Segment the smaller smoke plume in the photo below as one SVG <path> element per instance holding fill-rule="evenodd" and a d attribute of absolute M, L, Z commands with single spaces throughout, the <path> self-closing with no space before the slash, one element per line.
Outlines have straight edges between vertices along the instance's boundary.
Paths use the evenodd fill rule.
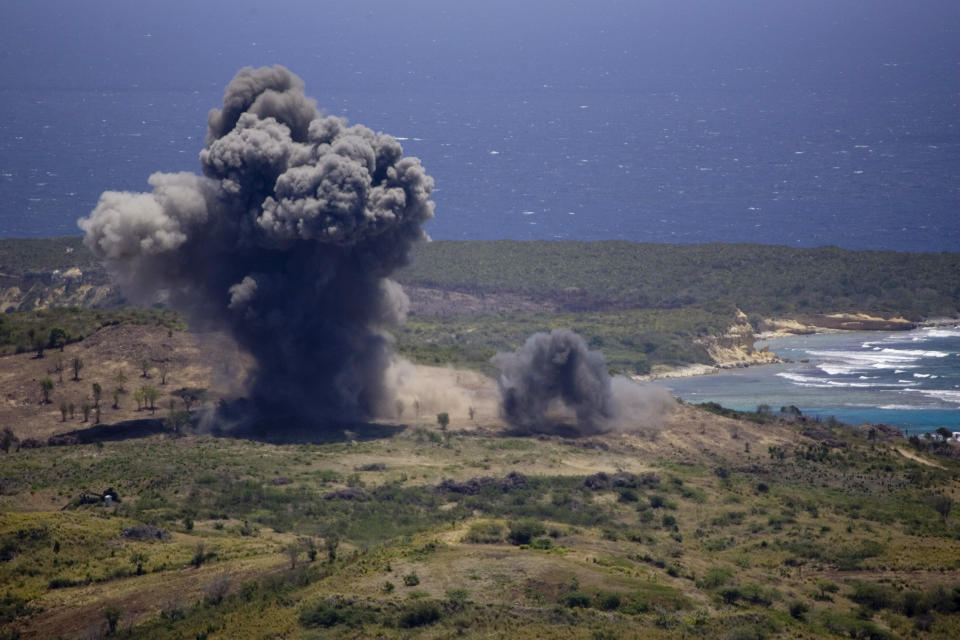
<path fill-rule="evenodd" d="M 626 378 L 610 376 L 603 354 L 589 350 L 582 337 L 570 331 L 555 330 L 533 334 L 515 353 L 498 353 L 492 360 L 500 372 L 498 381 L 501 415 L 508 423 L 524 431 L 549 433 L 568 431 L 572 428 L 581 435 L 594 434 L 614 430 L 621 431 L 648 430 L 669 412 L 674 403 L 668 392 L 662 388 L 641 386 Z"/>

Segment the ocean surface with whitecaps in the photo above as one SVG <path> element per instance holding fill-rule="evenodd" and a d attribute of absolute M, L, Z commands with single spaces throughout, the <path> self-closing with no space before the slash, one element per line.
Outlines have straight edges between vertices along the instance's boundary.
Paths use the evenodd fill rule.
<path fill-rule="evenodd" d="M 689 403 L 715 402 L 740 410 L 754 410 L 759 404 L 767 404 L 776 412 L 783 406 L 795 405 L 806 415 L 835 418 L 853 424 L 884 423 L 896 426 L 909 433 L 934 430 L 939 427 L 960 431 L 960 327 L 933 327 L 904 332 L 852 332 L 778 338 L 758 343 L 758 348 L 768 344 L 771 351 L 791 362 L 739 369 L 693 378 L 663 380 L 662 384 Z"/>

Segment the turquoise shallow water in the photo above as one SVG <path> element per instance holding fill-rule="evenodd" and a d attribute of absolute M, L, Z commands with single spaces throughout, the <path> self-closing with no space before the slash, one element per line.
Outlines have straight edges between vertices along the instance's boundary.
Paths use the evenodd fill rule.
<path fill-rule="evenodd" d="M 905 332 L 862 332 L 789 337 L 760 342 L 757 346 L 768 345 L 773 352 L 792 362 L 727 371 L 712 375 L 662 381 L 674 394 L 691 403 L 714 402 L 739 410 L 752 410 L 765 403 L 775 410 L 787 405 L 796 405 L 806 414 L 825 418 L 831 416 L 848 423 L 884 423 L 897 426 L 909 433 L 934 430 L 939 427 L 960 430 L 960 327 L 937 327 Z"/>

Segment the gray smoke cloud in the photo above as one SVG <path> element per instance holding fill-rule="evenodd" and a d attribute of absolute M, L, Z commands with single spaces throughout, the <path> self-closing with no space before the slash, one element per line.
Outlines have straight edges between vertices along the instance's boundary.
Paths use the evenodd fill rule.
<path fill-rule="evenodd" d="M 303 80 L 281 66 L 241 69 L 226 88 L 222 108 L 209 112 L 206 146 L 199 154 L 203 175 L 154 173 L 149 179 L 152 193 L 104 192 L 92 213 L 79 221 L 87 246 L 102 259 L 127 296 L 138 302 L 162 301 L 186 313 L 195 327 L 227 329 L 258 363 L 249 387 L 250 399 L 260 416 L 287 417 L 317 421 L 360 419 L 390 412 L 394 394 L 386 373 L 392 357 L 389 329 L 404 320 L 409 301 L 389 275 L 407 262 L 412 244 L 426 237 L 422 227 L 433 216 L 432 181 L 416 158 L 404 157 L 399 143 L 392 137 L 333 116 L 324 117 L 304 91 Z"/>
<path fill-rule="evenodd" d="M 572 331 L 554 330 L 549 333 L 534 333 L 515 353 L 497 353 L 492 362 L 499 370 L 500 413 L 508 423 L 526 432 L 552 433 L 573 430 L 582 435 L 612 431 L 649 431 L 658 427 L 657 420 L 666 416 L 675 404 L 668 392 L 662 388 L 641 386 L 625 378 L 610 376 L 603 354 L 589 350 L 584 340 Z"/>

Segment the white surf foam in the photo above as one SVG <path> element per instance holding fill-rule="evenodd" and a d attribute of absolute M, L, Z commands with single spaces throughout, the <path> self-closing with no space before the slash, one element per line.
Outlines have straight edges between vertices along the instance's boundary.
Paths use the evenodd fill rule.
<path fill-rule="evenodd" d="M 936 398 L 936 399 L 960 405 L 960 390 L 935 390 L 919 389 L 918 392 L 928 397 Z"/>
<path fill-rule="evenodd" d="M 851 382 L 827 379 L 787 372 L 782 372 L 775 374 L 778 376 L 788 380 L 799 386 L 815 388 L 855 388 L 874 389 L 897 388 L 905 388 L 915 386 L 920 383 L 904 380 L 900 380 L 896 383 L 882 383 Z"/>

